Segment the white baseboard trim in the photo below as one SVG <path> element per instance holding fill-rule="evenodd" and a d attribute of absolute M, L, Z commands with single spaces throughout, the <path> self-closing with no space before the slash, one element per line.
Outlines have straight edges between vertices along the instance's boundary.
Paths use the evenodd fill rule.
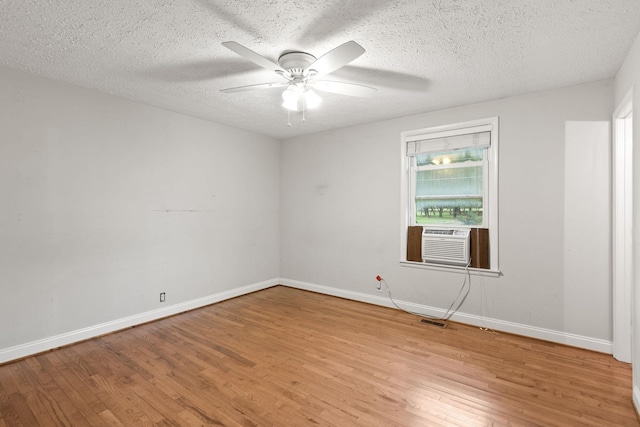
<path fill-rule="evenodd" d="M 0 349 L 0 363 L 4 363 L 56 348 L 85 340 L 170 316 L 257 291 L 275 286 L 280 282 L 277 278 L 245 286 L 161 308 L 92 326 L 49 337 L 35 341 L 3 349 Z"/>
<path fill-rule="evenodd" d="M 49 337 L 0 350 L 0 363 L 4 363 L 120 330 L 184 312 L 275 286 L 279 284 L 290 287 L 387 307 L 395 308 L 385 293 L 373 295 L 288 279 L 282 278 L 264 281 L 158 309 Z M 457 312 L 451 320 L 467 324 L 525 336 L 605 353 L 612 354 L 613 342 L 495 319 Z M 410 311 L 422 313 L 433 316 L 441 316 L 445 313 L 443 309 L 402 301 L 395 300 L 400 306 Z M 633 397 L 635 406 L 640 409 L 640 390 L 634 387 Z"/>
<path fill-rule="evenodd" d="M 637 385 L 633 385 L 633 404 L 635 408 L 637 414 L 640 414 L 640 390 Z"/>
<path fill-rule="evenodd" d="M 452 316 L 451 320 L 480 327 L 488 328 L 503 332 L 515 334 L 552 342 L 595 351 L 612 355 L 614 344 L 610 341 L 537 327 L 523 324 L 487 318 L 480 316 L 458 312 Z M 384 290 L 378 295 L 374 295 L 351 291 L 283 278 L 280 278 L 280 284 L 291 287 L 339 297 L 386 307 L 396 308 L 390 300 Z M 399 300 L 394 298 L 400 307 L 412 312 L 421 313 L 432 316 L 441 316 L 445 314 L 446 310 Z"/>

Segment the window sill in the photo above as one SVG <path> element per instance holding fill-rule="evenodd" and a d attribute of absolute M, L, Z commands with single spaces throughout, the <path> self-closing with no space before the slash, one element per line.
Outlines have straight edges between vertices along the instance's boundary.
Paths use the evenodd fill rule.
<path fill-rule="evenodd" d="M 496 270 L 473 268 L 466 268 L 463 266 L 448 265 L 419 262 L 407 261 L 401 260 L 399 264 L 403 267 L 417 268 L 422 269 L 460 273 L 464 273 L 468 272 L 473 275 L 489 277 L 498 277 L 502 276 L 502 272 L 500 270 Z"/>

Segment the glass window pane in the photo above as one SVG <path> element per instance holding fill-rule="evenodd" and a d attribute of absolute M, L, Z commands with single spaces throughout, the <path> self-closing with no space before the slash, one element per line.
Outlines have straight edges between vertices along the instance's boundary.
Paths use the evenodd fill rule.
<path fill-rule="evenodd" d="M 422 225 L 426 224 L 441 225 L 462 225 L 481 226 L 483 222 L 483 166 L 475 162 L 483 161 L 483 149 L 471 149 L 449 152 L 429 153 L 418 157 L 418 166 L 430 167 L 426 170 L 416 170 L 415 187 L 416 223 Z"/>
<path fill-rule="evenodd" d="M 417 171 L 416 184 L 416 198 L 423 198 L 437 196 L 482 196 L 482 166 L 474 166 L 470 167 L 444 168 L 440 169 Z"/>

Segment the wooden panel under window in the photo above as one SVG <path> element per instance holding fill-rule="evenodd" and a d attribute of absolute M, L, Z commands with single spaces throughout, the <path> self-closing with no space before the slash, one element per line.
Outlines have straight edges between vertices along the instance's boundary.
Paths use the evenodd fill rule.
<path fill-rule="evenodd" d="M 484 228 L 472 228 L 470 235 L 471 262 L 470 267 L 474 268 L 489 269 L 490 267 L 489 238 L 489 230 Z"/>
<path fill-rule="evenodd" d="M 423 226 L 408 226 L 407 247 L 407 261 L 422 262 L 422 236 Z"/>

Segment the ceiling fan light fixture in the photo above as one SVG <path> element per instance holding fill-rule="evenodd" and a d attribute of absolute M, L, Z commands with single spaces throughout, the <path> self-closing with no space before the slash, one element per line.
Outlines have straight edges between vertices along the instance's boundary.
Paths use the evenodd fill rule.
<path fill-rule="evenodd" d="M 286 90 L 284 90 L 282 94 L 283 102 L 282 106 L 287 109 L 291 111 L 298 111 L 299 95 L 297 86 L 293 85 L 289 85 Z"/>
<path fill-rule="evenodd" d="M 297 102 L 297 100 L 285 100 L 282 104 L 283 107 L 288 110 L 293 111 L 298 111 Z"/>
<path fill-rule="evenodd" d="M 323 99 L 312 89 L 307 89 L 304 85 L 298 84 L 290 84 L 282 94 L 283 101 L 282 106 L 291 111 L 298 111 L 300 108 L 302 102 L 305 109 L 310 109 L 318 107 Z"/>
<path fill-rule="evenodd" d="M 311 89 L 309 89 L 304 92 L 304 100 L 306 108 L 312 109 L 318 107 L 320 104 L 322 100 L 320 96 L 314 91 Z"/>

